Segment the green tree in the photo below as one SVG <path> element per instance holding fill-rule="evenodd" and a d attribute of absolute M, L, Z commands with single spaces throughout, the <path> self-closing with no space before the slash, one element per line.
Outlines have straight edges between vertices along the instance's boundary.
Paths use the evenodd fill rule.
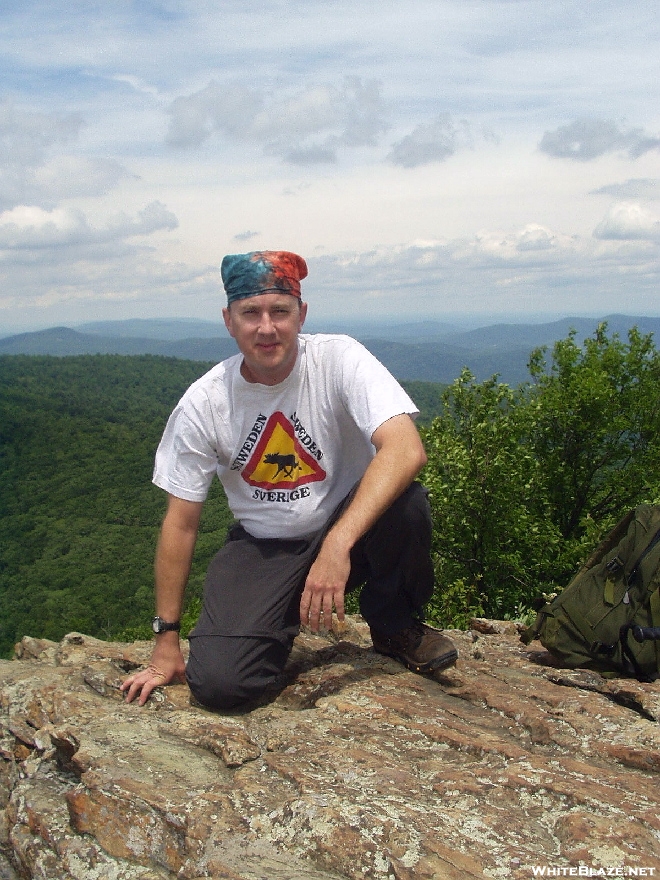
<path fill-rule="evenodd" d="M 530 361 L 530 373 L 536 384 L 529 396 L 529 405 L 533 412 L 533 425 L 530 440 L 543 467 L 552 517 L 564 539 L 579 538 L 584 534 L 586 517 L 608 524 L 619 518 L 626 509 L 653 494 L 658 480 L 660 421 L 660 353 L 655 349 L 651 335 L 641 335 L 635 327 L 629 331 L 627 344 L 615 334 L 608 338 L 605 322 L 581 346 L 576 343 L 574 332 L 554 345 L 550 369 L 546 366 L 545 349 L 535 350 Z"/>
<path fill-rule="evenodd" d="M 545 496 L 543 471 L 528 442 L 528 410 L 523 393 L 497 381 L 495 377 L 479 384 L 467 369 L 444 393 L 445 411 L 422 433 L 429 460 L 422 477 L 429 491 L 434 524 L 433 548 L 436 580 L 440 586 L 430 609 L 430 616 L 440 624 L 463 625 L 474 615 L 509 617 L 548 581 L 559 538 Z"/>
<path fill-rule="evenodd" d="M 532 380 L 513 390 L 494 378 L 478 384 L 468 370 L 444 392 L 443 411 L 423 433 L 429 461 L 422 478 L 429 489 L 434 521 L 434 558 L 438 588 L 430 607 L 431 617 L 442 624 L 462 625 L 475 613 L 507 618 L 523 612 L 539 594 L 566 584 L 578 564 L 596 542 L 631 506 L 658 498 L 660 485 L 660 356 L 649 337 L 632 328 L 625 343 L 603 325 L 580 347 L 572 334 L 555 344 L 548 367 L 545 348 L 533 352 L 529 367 Z"/>

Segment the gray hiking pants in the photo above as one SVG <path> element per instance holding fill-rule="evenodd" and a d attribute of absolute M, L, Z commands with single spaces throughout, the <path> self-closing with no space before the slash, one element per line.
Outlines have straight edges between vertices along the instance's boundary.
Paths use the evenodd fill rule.
<path fill-rule="evenodd" d="M 228 709 L 258 697 L 281 674 L 299 630 L 299 603 L 306 578 L 327 532 L 349 502 L 351 494 L 339 506 L 324 529 L 304 538 L 288 540 L 254 538 L 239 525 L 231 527 L 225 544 L 211 562 L 205 581 L 203 607 L 197 624 L 190 634 L 190 653 L 186 673 L 192 693 L 200 703 L 211 708 Z M 371 627 L 390 635 L 408 627 L 422 612 L 433 591 L 433 570 L 431 560 L 431 515 L 426 489 L 414 482 L 353 547 L 347 593 L 363 584 L 360 596 L 360 611 Z"/>

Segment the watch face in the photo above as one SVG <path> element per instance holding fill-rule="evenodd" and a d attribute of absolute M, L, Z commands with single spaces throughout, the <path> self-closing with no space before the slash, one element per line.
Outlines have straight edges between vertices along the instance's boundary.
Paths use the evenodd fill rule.
<path fill-rule="evenodd" d="M 179 631 L 179 622 L 173 623 L 169 623 L 157 616 L 152 619 L 152 628 L 155 634 L 170 631 Z"/>

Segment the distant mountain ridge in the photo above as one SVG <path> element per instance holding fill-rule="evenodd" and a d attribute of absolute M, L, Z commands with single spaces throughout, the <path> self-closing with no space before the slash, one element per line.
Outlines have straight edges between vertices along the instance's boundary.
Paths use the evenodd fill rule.
<path fill-rule="evenodd" d="M 0 354 L 15 354 L 67 356 L 86 354 L 114 354 L 129 355 L 152 354 L 189 360 L 204 361 L 219 361 L 236 353 L 237 349 L 233 340 L 228 337 L 161 339 L 129 336 L 108 336 L 92 333 L 82 333 L 67 327 L 57 327 L 46 330 L 20 334 L 0 340 Z"/>
<path fill-rule="evenodd" d="M 152 339 L 165 340 L 178 340 L 190 338 L 214 338 L 222 336 L 226 332 L 222 323 L 195 319 L 128 319 L 124 320 L 88 322 L 74 327 L 78 332 L 109 337 Z"/>
<path fill-rule="evenodd" d="M 556 341 L 567 337 L 571 329 L 576 331 L 578 342 L 593 334 L 599 324 L 607 322 L 609 334 L 617 332 L 622 338 L 626 337 L 628 330 L 635 326 L 644 334 L 660 335 L 660 317 L 632 316 L 613 314 L 600 318 L 571 317 L 540 324 L 520 324 L 516 323 L 496 324 L 455 333 L 452 337 L 452 343 L 469 348 L 496 348 L 500 346 L 509 347 L 517 345 L 533 348 L 544 345 L 551 345 Z"/>
<path fill-rule="evenodd" d="M 575 329 L 578 342 L 591 336 L 600 322 L 607 322 L 609 333 L 618 333 L 624 340 L 630 328 L 636 326 L 641 333 L 660 335 L 660 317 L 610 315 L 603 318 L 567 318 L 540 324 L 496 324 L 468 330 L 433 321 L 402 324 L 360 324 L 312 328 L 312 332 L 344 332 L 357 337 L 398 379 L 450 383 L 468 366 L 480 382 L 496 373 L 503 382 L 516 385 L 529 378 L 527 366 L 531 352 L 540 345 L 550 347 Z M 46 354 L 60 356 L 87 354 L 156 355 L 206 362 L 217 362 L 236 353 L 238 349 L 222 324 L 207 321 L 155 319 L 99 322 L 83 325 L 79 328 L 59 327 L 0 338 L 0 354 Z"/>

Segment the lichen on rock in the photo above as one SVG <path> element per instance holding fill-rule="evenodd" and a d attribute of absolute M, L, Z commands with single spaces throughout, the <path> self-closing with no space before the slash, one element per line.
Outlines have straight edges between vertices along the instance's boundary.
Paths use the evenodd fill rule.
<path fill-rule="evenodd" d="M 195 704 L 184 684 L 158 690 L 145 707 L 125 703 L 118 688 L 128 671 L 148 662 L 150 643 L 112 644 L 74 632 L 57 643 L 26 637 L 17 647 L 15 660 L 0 662 L 0 878 L 30 877 L 45 880 L 196 880 L 201 877 L 282 880 L 452 880 L 459 877 L 530 878 L 534 867 L 654 869 L 660 873 L 660 682 L 645 685 L 630 679 L 604 679 L 591 671 L 558 669 L 537 643 L 524 648 L 512 623 L 475 621 L 471 632 L 451 632 L 461 654 L 456 666 L 433 677 L 418 676 L 372 650 L 366 624 L 353 617 L 342 630 L 322 635 L 300 634 L 279 687 L 244 712 L 216 713 Z"/>

